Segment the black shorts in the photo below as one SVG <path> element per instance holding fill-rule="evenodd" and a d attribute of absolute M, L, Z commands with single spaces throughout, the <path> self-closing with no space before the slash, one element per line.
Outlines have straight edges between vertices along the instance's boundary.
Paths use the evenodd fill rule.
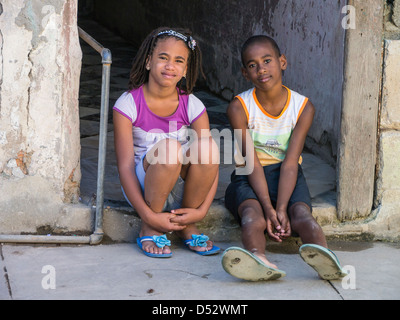
<path fill-rule="evenodd" d="M 234 170 L 231 176 L 231 182 L 225 192 L 225 206 L 240 223 L 240 218 L 238 212 L 238 208 L 243 201 L 250 199 L 258 199 L 249 182 L 247 175 L 236 175 Z M 298 164 L 298 175 L 296 184 L 288 204 L 288 209 L 294 204 L 298 202 L 302 202 L 308 205 L 311 211 L 312 210 L 311 199 L 309 191 L 301 166 Z M 263 167 L 268 186 L 269 195 L 273 206 L 275 209 L 277 200 L 281 163 L 279 163 Z"/>

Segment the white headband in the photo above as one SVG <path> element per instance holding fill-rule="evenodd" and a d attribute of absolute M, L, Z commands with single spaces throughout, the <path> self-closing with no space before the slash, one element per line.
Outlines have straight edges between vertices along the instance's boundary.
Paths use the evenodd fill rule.
<path fill-rule="evenodd" d="M 167 30 L 159 33 L 158 33 L 156 37 L 166 34 L 176 37 L 184 41 L 188 46 L 191 50 L 194 50 L 196 45 L 196 41 L 190 36 L 188 37 L 184 35 L 173 30 Z"/>

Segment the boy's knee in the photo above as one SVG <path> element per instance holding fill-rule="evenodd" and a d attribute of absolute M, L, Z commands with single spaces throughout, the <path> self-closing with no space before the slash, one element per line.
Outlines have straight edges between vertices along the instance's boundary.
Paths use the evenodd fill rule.
<path fill-rule="evenodd" d="M 317 222 L 312 215 L 312 214 L 311 210 L 307 204 L 300 202 L 294 204 L 289 208 L 289 212 L 292 229 L 297 232 L 298 232 L 300 228 L 304 228 L 307 227 L 308 229 L 315 230 L 319 230 L 320 228 L 319 224 Z"/>
<path fill-rule="evenodd" d="M 250 207 L 246 207 L 242 209 L 241 218 L 241 224 L 243 228 L 248 227 L 252 227 L 250 228 L 255 229 L 263 231 L 267 228 L 267 224 L 265 219 L 263 215 L 258 212 L 254 208 Z"/>

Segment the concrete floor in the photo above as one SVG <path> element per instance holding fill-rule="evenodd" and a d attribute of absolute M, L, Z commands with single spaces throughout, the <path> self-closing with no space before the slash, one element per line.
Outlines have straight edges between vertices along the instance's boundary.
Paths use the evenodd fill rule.
<path fill-rule="evenodd" d="M 0 244 L 0 300 L 144 300 L 149 300 L 149 304 L 145 304 L 141 301 L 138 306 L 144 314 L 150 316 L 154 306 L 165 305 L 167 300 L 173 305 L 187 305 L 188 300 L 205 300 L 197 304 L 231 304 L 225 300 L 240 300 L 240 304 L 249 304 L 246 315 L 253 314 L 255 319 L 265 308 L 267 303 L 272 300 L 396 300 L 400 298 L 400 278 L 398 274 L 398 266 L 400 262 L 399 246 L 393 244 L 357 242 L 344 242 L 330 243 L 330 247 L 334 250 L 344 268 L 350 272 L 348 277 L 343 280 L 321 280 L 313 269 L 304 262 L 299 255 L 297 246 L 283 244 L 276 248 L 267 247 L 267 257 L 286 272 L 286 277 L 272 281 L 249 282 L 232 277 L 223 270 L 221 263 L 222 254 L 204 257 L 192 253 L 179 242 L 173 242 L 173 257 L 169 259 L 155 259 L 145 256 L 136 245 L 123 243 L 107 245 L 89 246 L 37 246 Z M 223 249 L 240 244 L 236 242 L 215 243 Z M 264 300 L 259 304 L 254 304 L 251 300 Z"/>

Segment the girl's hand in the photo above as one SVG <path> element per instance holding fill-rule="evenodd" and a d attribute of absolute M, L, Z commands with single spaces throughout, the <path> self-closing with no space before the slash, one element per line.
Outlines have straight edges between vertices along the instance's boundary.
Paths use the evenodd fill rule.
<path fill-rule="evenodd" d="M 184 225 L 184 226 L 195 223 L 200 221 L 205 217 L 206 213 L 199 209 L 189 208 L 181 208 L 170 211 L 173 214 L 175 214 L 175 216 L 171 221 L 172 223 L 176 223 L 180 225 Z"/>
<path fill-rule="evenodd" d="M 164 233 L 174 231 L 180 231 L 186 228 L 186 225 L 179 223 L 174 222 L 173 219 L 177 217 L 175 214 L 167 212 L 162 212 L 160 213 L 154 213 L 147 217 L 145 222 L 153 228 L 158 231 Z"/>

